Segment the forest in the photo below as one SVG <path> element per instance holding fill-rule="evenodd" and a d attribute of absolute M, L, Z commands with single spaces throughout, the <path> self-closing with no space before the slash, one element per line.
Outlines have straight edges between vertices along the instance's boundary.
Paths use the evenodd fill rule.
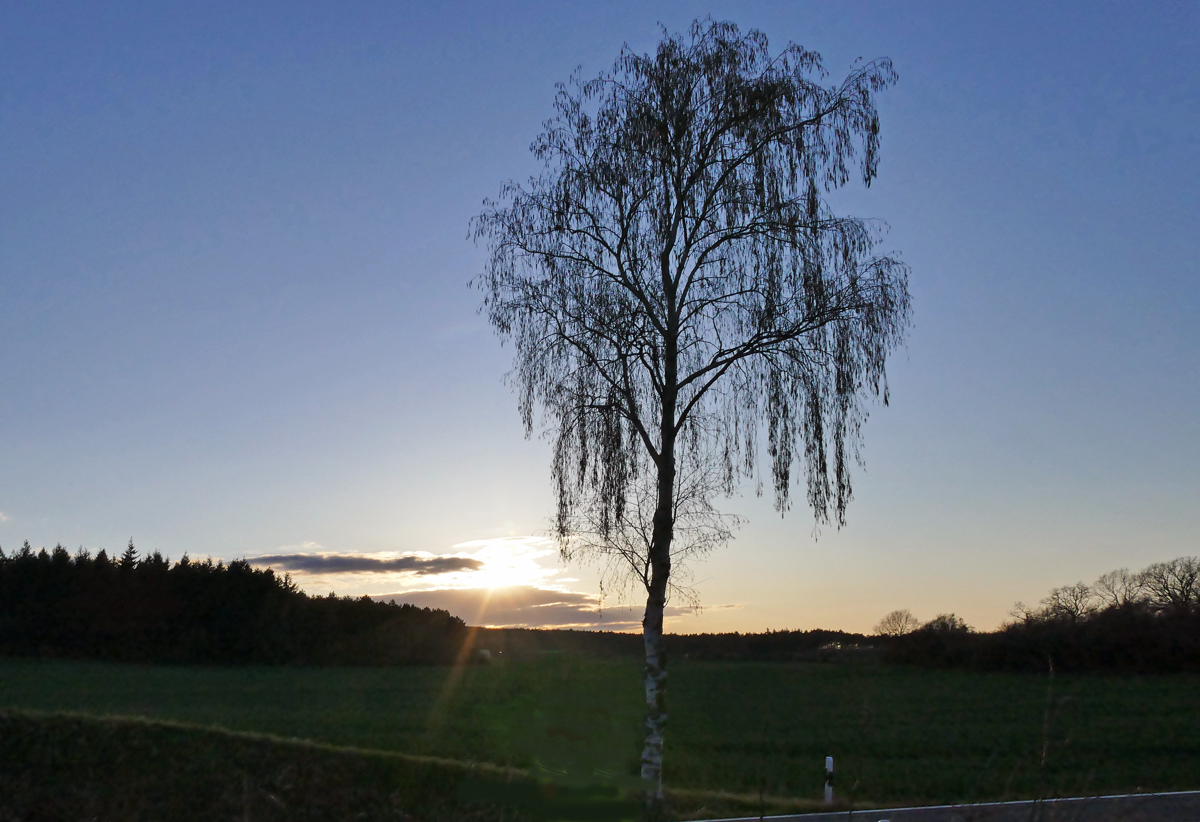
<path fill-rule="evenodd" d="M 140 557 L 132 542 L 120 557 L 110 558 L 103 549 L 94 556 L 82 549 L 72 554 L 60 545 L 51 550 L 32 551 L 28 543 L 9 556 L 0 549 L 0 655 L 57 657 L 146 663 L 376 665 L 452 662 L 467 636 L 466 623 L 444 611 L 350 597 L 312 597 L 303 592 L 288 578 L 239 560 L 229 562 L 193 561 L 186 556 L 173 564 L 156 551 Z"/>

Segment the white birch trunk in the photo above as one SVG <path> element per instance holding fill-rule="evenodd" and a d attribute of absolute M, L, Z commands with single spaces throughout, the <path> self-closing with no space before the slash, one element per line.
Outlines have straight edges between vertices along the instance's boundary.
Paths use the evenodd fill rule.
<path fill-rule="evenodd" d="M 651 593 L 648 598 L 643 625 L 643 634 L 646 660 L 644 682 L 646 704 L 645 735 L 642 757 L 641 775 L 649 804 L 661 803 L 663 798 L 662 773 L 664 734 L 667 715 L 665 709 L 666 660 L 663 651 L 663 624 L 664 602 Z"/>
<path fill-rule="evenodd" d="M 645 789 L 648 819 L 662 818 L 663 787 L 662 782 L 664 737 L 667 717 L 665 699 L 667 661 L 663 644 L 664 616 L 671 565 L 670 551 L 673 538 L 673 515 L 674 472 L 673 443 L 667 439 L 668 445 L 659 476 L 659 501 L 654 520 L 654 531 L 649 559 L 651 568 L 643 626 L 645 657 L 644 683 L 646 703 L 645 735 L 641 773 Z"/>

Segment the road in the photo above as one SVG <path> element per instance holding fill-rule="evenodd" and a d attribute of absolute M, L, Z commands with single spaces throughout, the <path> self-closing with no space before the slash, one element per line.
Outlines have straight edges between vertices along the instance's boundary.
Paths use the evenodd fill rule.
<path fill-rule="evenodd" d="M 1047 800 L 866 810 L 764 817 L 771 822 L 1200 822 L 1200 791 L 1073 798 Z M 747 817 L 739 820 L 723 820 L 719 822 L 757 822 L 761 817 Z"/>

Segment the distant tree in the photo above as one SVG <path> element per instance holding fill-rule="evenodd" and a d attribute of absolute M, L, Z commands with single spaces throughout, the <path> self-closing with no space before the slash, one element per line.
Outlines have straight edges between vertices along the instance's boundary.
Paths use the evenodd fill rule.
<path fill-rule="evenodd" d="M 920 623 L 909 609 L 897 609 L 885 615 L 875 627 L 875 633 L 882 636 L 900 636 L 910 633 L 919 627 Z"/>
<path fill-rule="evenodd" d="M 921 625 L 918 630 L 929 633 L 944 634 L 959 634 L 968 633 L 973 630 L 963 619 L 952 613 L 938 615 L 931 620 Z"/>
<path fill-rule="evenodd" d="M 118 563 L 120 568 L 124 570 L 129 570 L 135 567 L 138 560 L 138 553 L 134 545 L 132 538 L 130 538 L 127 548 L 123 553 Z"/>
<path fill-rule="evenodd" d="M 1146 589 L 1146 579 L 1144 573 L 1131 573 L 1126 567 L 1103 574 L 1091 588 L 1104 607 L 1125 609 L 1144 599 Z"/>
<path fill-rule="evenodd" d="M 1185 613 L 1200 606 L 1200 557 L 1180 557 L 1170 561 L 1155 563 L 1147 567 L 1143 572 L 1145 589 L 1149 594 L 1154 605 L 1161 610 L 1178 613 Z"/>
<path fill-rule="evenodd" d="M 1042 601 L 1044 617 L 1052 619 L 1061 619 L 1074 622 L 1086 618 L 1096 611 L 1096 598 L 1090 586 L 1081 581 L 1073 585 L 1065 586 L 1052 589 Z"/>
<path fill-rule="evenodd" d="M 1009 616 L 1013 617 L 1015 624 L 1026 624 L 1035 621 L 1039 618 L 1039 614 L 1038 610 L 1027 605 L 1022 601 L 1017 601 L 1009 612 Z"/>
<path fill-rule="evenodd" d="M 554 441 L 552 475 L 557 494 L 556 534 L 564 557 L 591 556 L 629 571 L 647 593 L 643 626 L 647 715 L 641 774 L 660 800 L 667 668 L 662 643 L 664 609 L 681 562 L 729 540 L 732 522 L 713 506 L 744 478 L 759 476 L 758 453 L 768 454 L 776 507 L 786 512 L 797 468 L 818 523 L 843 523 L 851 494 L 851 469 L 869 398 L 887 395 L 884 363 L 906 334 L 910 314 L 906 266 L 875 251 L 880 229 L 867 220 L 835 215 L 824 196 L 857 175 L 868 186 L 876 174 L 880 130 L 874 96 L 896 80 L 889 60 L 857 64 L 842 82 L 828 87 L 819 55 L 792 44 L 773 55 L 763 34 L 708 20 L 694 23 L 687 36 L 665 35 L 652 55 L 623 50 L 610 73 L 559 86 L 554 117 L 531 147 L 545 169 L 525 185 L 509 182 L 474 222 L 475 237 L 489 242 L 489 262 L 477 283 L 491 324 L 515 349 L 514 379 L 526 433 L 533 431 L 537 409 Z"/>

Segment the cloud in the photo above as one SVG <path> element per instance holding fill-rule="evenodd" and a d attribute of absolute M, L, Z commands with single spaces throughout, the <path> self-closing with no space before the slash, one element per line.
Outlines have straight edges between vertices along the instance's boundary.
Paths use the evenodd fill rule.
<path fill-rule="evenodd" d="M 418 606 L 444 609 L 464 619 L 470 625 L 493 627 L 558 628 L 583 628 L 622 631 L 640 628 L 641 613 L 631 608 L 599 609 L 598 597 L 584 593 L 550 590 L 528 586 L 514 586 L 504 588 L 442 589 L 374 595 L 372 599 L 385 602 L 394 598 L 399 603 L 407 602 Z"/>
<path fill-rule="evenodd" d="M 0 522 L 5 522 L 9 521 L 10 517 L 4 513 L 5 512 L 0 511 Z"/>
<path fill-rule="evenodd" d="M 563 587 L 551 584 L 552 579 L 561 574 L 561 569 L 542 565 L 550 557 L 557 557 L 557 551 L 542 537 L 506 537 L 460 543 L 452 554 L 436 554 L 422 551 L 396 552 L 339 552 L 326 550 L 323 545 L 313 542 L 278 547 L 269 555 L 247 558 L 250 563 L 260 566 L 270 565 L 297 575 L 299 584 L 307 590 L 336 588 L 340 590 L 371 586 L 364 593 L 383 588 L 390 590 L 408 589 L 493 588 L 512 586 Z M 391 582 L 379 581 L 390 576 Z"/>
<path fill-rule="evenodd" d="M 483 627 L 568 628 L 615 631 L 635 631 L 641 628 L 642 610 L 640 606 L 623 606 L 599 608 L 598 596 L 584 593 L 546 589 L 529 586 L 513 586 L 504 588 L 442 589 L 372 595 L 372 599 L 385 602 L 394 599 L 399 603 L 410 603 L 418 606 L 442 609 L 460 617 L 470 625 Z M 694 614 L 693 609 L 683 606 L 667 606 L 666 617 L 680 617 Z M 737 605 L 710 606 L 719 609 L 742 607 Z"/>
<path fill-rule="evenodd" d="M 279 554 L 248 558 L 249 563 L 261 566 L 273 566 L 281 569 L 312 574 L 327 573 L 405 573 L 423 576 L 477 570 L 483 566 L 482 561 L 470 557 L 407 555 L 383 558 L 369 555 L 353 554 Z"/>

